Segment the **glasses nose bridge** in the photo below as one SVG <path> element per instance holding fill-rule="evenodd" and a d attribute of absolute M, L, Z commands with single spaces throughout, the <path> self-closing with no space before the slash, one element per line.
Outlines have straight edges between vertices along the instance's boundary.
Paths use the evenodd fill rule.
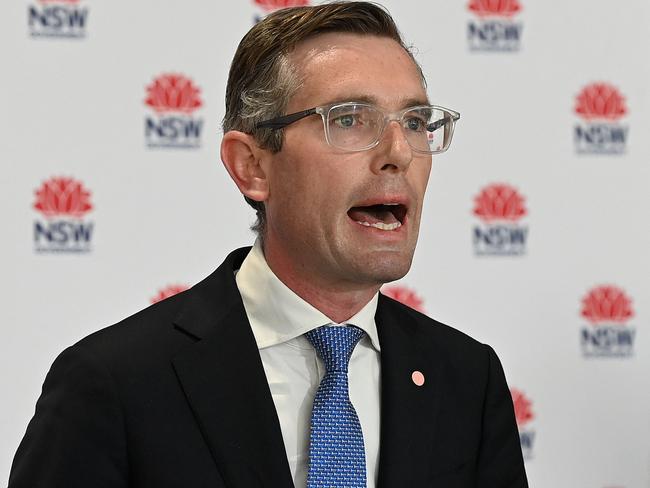
<path fill-rule="evenodd" d="M 388 124 L 390 122 L 395 121 L 401 124 L 402 120 L 404 116 L 407 112 L 409 110 L 399 110 L 399 111 L 388 113 L 382 112 L 384 121 L 384 129 Z"/>
<path fill-rule="evenodd" d="M 402 120 L 404 116 L 408 110 L 401 110 L 395 112 L 389 113 L 381 112 L 383 116 L 383 123 L 380 131 L 378 135 L 378 142 L 381 140 L 387 127 L 390 122 L 397 122 L 401 133 L 405 140 L 410 143 L 408 140 L 407 135 L 402 124 Z"/>
<path fill-rule="evenodd" d="M 411 152 L 413 149 L 411 142 L 409 139 L 402 123 L 402 119 L 409 110 L 402 110 L 390 113 L 383 113 L 383 123 L 381 127 L 381 130 L 377 136 L 377 140 L 375 145 L 380 144 L 382 140 L 385 137 L 386 129 L 391 121 L 397 123 L 399 133 L 403 143 L 405 143 Z M 389 142 L 392 148 L 394 141 Z M 391 135 L 391 139 L 395 137 L 395 135 Z"/>

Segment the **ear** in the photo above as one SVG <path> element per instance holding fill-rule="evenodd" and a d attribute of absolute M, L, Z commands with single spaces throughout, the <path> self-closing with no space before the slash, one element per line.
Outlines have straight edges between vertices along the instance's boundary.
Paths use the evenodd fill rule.
<path fill-rule="evenodd" d="M 221 159 L 228 172 L 242 194 L 256 201 L 266 201 L 269 191 L 268 177 L 262 169 L 261 160 L 267 152 L 259 147 L 253 136 L 239 131 L 231 130 L 224 134 L 221 145 Z"/>

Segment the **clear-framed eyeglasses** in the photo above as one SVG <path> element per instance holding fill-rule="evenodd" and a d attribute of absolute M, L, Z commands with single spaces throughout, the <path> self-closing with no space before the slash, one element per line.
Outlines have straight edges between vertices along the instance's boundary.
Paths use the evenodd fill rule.
<path fill-rule="evenodd" d="M 396 112 L 387 114 L 373 105 L 359 102 L 341 102 L 313 108 L 260 122 L 255 127 L 259 129 L 264 128 L 275 130 L 283 128 L 301 119 L 318 113 L 323 119 L 326 142 L 333 147 L 350 152 L 364 151 L 377 146 L 388 123 L 395 120 L 399 123 L 412 150 L 424 154 L 438 154 L 447 150 L 451 142 L 456 121 L 461 117 L 459 113 L 446 108 L 434 105 L 424 105 L 409 107 Z"/>

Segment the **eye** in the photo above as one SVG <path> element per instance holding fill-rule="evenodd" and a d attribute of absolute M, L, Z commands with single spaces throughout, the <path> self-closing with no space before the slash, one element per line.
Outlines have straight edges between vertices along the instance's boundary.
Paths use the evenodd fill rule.
<path fill-rule="evenodd" d="M 411 116 L 404 121 L 404 127 L 408 130 L 416 132 L 423 132 L 426 127 L 426 120 L 415 116 Z"/>
<path fill-rule="evenodd" d="M 343 128 L 351 128 L 360 123 L 359 119 L 357 115 L 349 114 L 345 114 L 347 115 L 342 115 L 337 117 L 333 119 L 333 123 L 338 127 Z"/>

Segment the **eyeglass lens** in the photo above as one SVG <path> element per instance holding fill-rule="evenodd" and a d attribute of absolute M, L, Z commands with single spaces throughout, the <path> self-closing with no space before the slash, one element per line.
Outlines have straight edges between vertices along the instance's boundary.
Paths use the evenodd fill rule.
<path fill-rule="evenodd" d="M 330 145 L 349 150 L 358 150 L 365 149 L 375 144 L 381 136 L 384 125 L 384 114 L 379 110 L 371 106 L 358 104 L 343 104 L 332 107 L 329 111 L 327 118 L 327 128 Z M 451 114 L 443 110 L 426 107 L 418 107 L 405 113 L 401 119 L 401 126 L 411 148 L 417 151 L 428 153 L 440 152 L 448 147 L 453 123 Z"/>

